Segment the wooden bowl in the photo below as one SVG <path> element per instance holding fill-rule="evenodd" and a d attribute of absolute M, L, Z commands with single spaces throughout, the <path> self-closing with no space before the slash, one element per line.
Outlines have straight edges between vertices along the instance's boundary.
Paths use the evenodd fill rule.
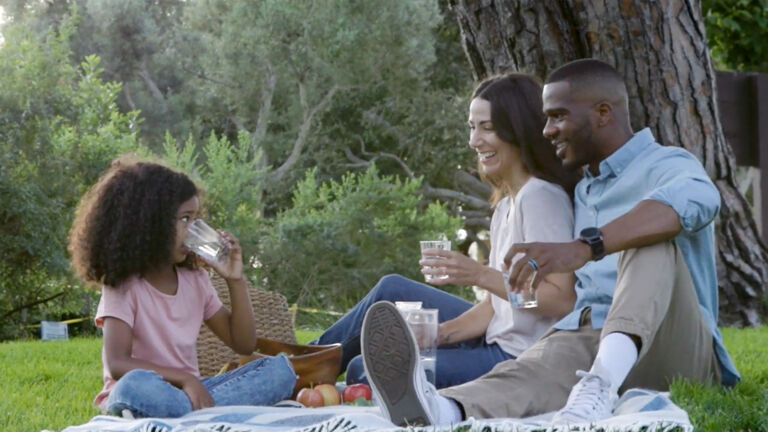
<path fill-rule="evenodd" d="M 342 349 L 340 343 L 328 345 L 306 345 L 286 343 L 266 338 L 258 338 L 255 350 L 253 354 L 246 356 L 240 355 L 239 366 L 248 362 L 266 356 L 274 356 L 282 353 L 288 357 L 298 377 L 293 394 L 294 399 L 298 392 L 302 388 L 324 383 L 334 384 L 340 373 Z"/>

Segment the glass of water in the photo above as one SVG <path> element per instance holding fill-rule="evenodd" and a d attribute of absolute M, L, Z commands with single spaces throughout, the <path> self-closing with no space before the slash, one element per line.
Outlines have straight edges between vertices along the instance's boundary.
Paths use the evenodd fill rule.
<path fill-rule="evenodd" d="M 411 331 L 419 347 L 420 359 L 422 366 L 425 371 L 427 380 L 435 386 L 436 380 L 436 365 L 437 345 L 438 323 L 438 309 L 413 309 L 409 310 L 400 310 Z"/>
<path fill-rule="evenodd" d="M 423 251 L 433 249 L 451 251 L 451 241 L 447 240 L 430 240 L 428 241 L 420 241 L 420 248 L 422 252 L 422 258 L 429 259 L 443 259 L 442 257 L 430 255 L 425 255 Z M 446 279 L 448 278 L 448 275 L 439 275 L 425 274 L 425 282 L 431 282 L 435 280 Z M 429 266 L 424 268 L 430 268 Z"/>
<path fill-rule="evenodd" d="M 395 305 L 398 310 L 402 312 L 406 311 L 417 310 L 422 308 L 422 301 L 395 301 Z"/>
<path fill-rule="evenodd" d="M 186 246 L 195 253 L 211 261 L 222 262 L 226 261 L 229 253 L 229 243 L 218 234 L 219 233 L 201 219 L 195 219 L 188 227 L 188 231 L 183 243 Z"/>
<path fill-rule="evenodd" d="M 510 304 L 515 308 L 534 308 L 538 306 L 536 295 L 536 292 L 533 287 L 533 283 L 536 273 L 534 271 L 526 283 L 526 288 L 518 292 L 512 291 L 508 281 L 509 277 L 509 270 L 506 271 L 502 271 L 502 275 Z"/>

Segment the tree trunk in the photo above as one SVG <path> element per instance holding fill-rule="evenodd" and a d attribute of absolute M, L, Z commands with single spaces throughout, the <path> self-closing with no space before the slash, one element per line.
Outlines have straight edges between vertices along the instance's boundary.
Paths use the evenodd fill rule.
<path fill-rule="evenodd" d="M 732 152 L 724 138 L 718 116 L 714 84 L 714 73 L 709 56 L 699 2 L 695 0 L 575 0 L 551 1 L 529 0 L 450 0 L 461 29 L 463 45 L 476 79 L 506 71 L 522 71 L 545 77 L 549 71 L 568 61 L 588 57 L 601 59 L 613 65 L 625 78 L 629 93 L 632 124 L 636 130 L 649 126 L 660 143 L 682 146 L 700 159 L 722 195 L 722 208 L 716 230 L 718 249 L 718 275 L 720 287 L 720 323 L 730 325 L 757 325 L 765 308 L 763 301 L 768 280 L 768 252 L 759 239 L 754 219 L 745 200 L 736 189 L 733 173 L 735 164 Z"/>

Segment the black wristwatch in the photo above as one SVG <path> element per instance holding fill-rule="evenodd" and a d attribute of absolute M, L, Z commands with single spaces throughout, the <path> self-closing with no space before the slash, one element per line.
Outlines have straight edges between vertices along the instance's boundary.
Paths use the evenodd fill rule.
<path fill-rule="evenodd" d="M 584 229 L 580 232 L 579 239 L 590 247 L 592 252 L 592 260 L 597 261 L 601 259 L 605 256 L 605 252 L 602 234 L 598 228 L 594 227 L 589 227 Z"/>

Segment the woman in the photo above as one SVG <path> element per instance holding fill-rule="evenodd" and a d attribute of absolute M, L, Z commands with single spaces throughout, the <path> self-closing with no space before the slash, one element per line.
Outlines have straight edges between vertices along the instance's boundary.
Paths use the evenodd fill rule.
<path fill-rule="evenodd" d="M 541 87 L 535 78 L 520 73 L 488 78 L 474 90 L 469 110 L 470 148 L 477 153 L 479 170 L 484 180 L 494 186 L 491 202 L 495 207 L 491 225 L 491 248 L 488 267 L 457 252 L 433 250 L 426 254 L 443 259 L 421 259 L 422 273 L 448 277 L 432 281 L 434 285 L 456 284 L 477 286 L 491 293 L 477 305 L 430 286 L 395 275 L 386 276 L 349 312 L 312 343 L 324 344 L 342 342 L 342 370 L 347 370 L 347 383 L 366 381 L 360 355 L 360 331 L 363 318 L 369 306 L 378 301 L 422 301 L 422 307 L 439 309 L 439 319 L 436 387 L 441 388 L 467 382 L 488 372 L 496 363 L 514 358 L 531 345 L 553 324 L 572 309 L 575 298 L 573 274 L 549 274 L 536 288 L 538 306 L 530 309 L 513 309 L 510 304 L 501 271 L 505 253 L 513 243 L 542 241 L 547 242 L 569 241 L 573 239 L 573 214 L 570 196 L 576 181 L 575 173 L 565 171 L 551 146 L 541 135 L 544 125 L 541 101 Z"/>

